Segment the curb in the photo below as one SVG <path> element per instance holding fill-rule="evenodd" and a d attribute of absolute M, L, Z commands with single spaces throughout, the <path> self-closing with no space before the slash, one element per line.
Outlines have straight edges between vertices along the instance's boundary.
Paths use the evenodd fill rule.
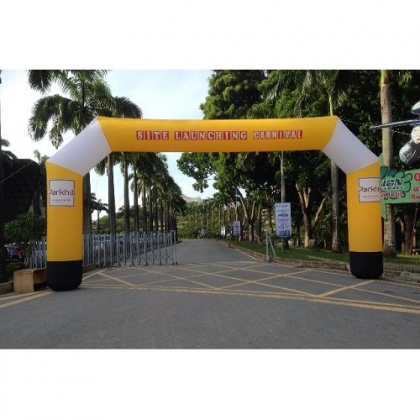
<path fill-rule="evenodd" d="M 1 295 L 13 292 L 13 285 L 14 285 L 13 281 L 8 281 L 10 282 L 0 283 L 0 295 Z"/>
<path fill-rule="evenodd" d="M 267 260 L 265 255 L 230 244 L 230 248 L 238 250 L 238 251 L 263 261 L 287 265 L 293 268 L 325 268 L 348 272 L 350 273 L 349 263 L 336 261 L 327 260 L 320 258 L 315 261 L 289 259 L 276 257 L 269 257 L 268 261 Z M 413 267 L 411 271 L 407 271 L 408 266 L 389 263 L 384 263 L 384 270 L 382 276 L 378 279 L 387 280 L 400 281 L 420 283 L 420 267 Z"/>
<path fill-rule="evenodd" d="M 2 295 L 15 292 L 14 291 L 14 280 L 9 281 L 4 283 L 0 283 L 0 295 Z M 91 264 L 89 265 L 83 266 L 83 273 L 91 271 L 97 268 L 95 264 Z"/>

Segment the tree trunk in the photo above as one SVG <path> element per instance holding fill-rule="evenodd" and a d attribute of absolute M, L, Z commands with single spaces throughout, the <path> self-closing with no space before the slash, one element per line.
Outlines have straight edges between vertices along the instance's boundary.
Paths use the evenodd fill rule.
<path fill-rule="evenodd" d="M 156 188 L 153 195 L 153 199 L 154 213 L 153 212 L 154 220 L 154 224 L 156 232 L 160 231 L 159 230 L 159 213 L 158 200 Z"/>
<path fill-rule="evenodd" d="M 312 225 L 311 216 L 309 212 L 305 210 L 304 212 L 303 210 L 303 221 L 305 230 L 304 243 L 304 247 L 307 248 L 309 247 L 309 241 L 314 238 L 313 237 L 313 232 Z"/>
<path fill-rule="evenodd" d="M 394 206 L 391 204 L 386 204 L 386 219 L 384 222 L 384 235 L 383 254 L 387 257 L 395 257 L 396 255 L 395 217 Z M 392 121 L 391 94 L 391 84 L 389 70 L 381 70 L 380 91 L 381 113 L 381 121 L 383 125 Z M 382 128 L 382 148 L 384 165 L 389 168 L 393 168 L 393 153 L 392 132 L 390 128 Z"/>
<path fill-rule="evenodd" d="M 116 225 L 116 216 L 115 199 L 114 176 L 113 154 L 111 152 L 107 158 L 107 163 L 108 185 L 108 200 L 109 222 L 109 229 L 111 235 L 115 235 L 117 230 Z"/>
<path fill-rule="evenodd" d="M 153 194 L 152 187 L 149 187 L 149 226 L 149 232 L 152 233 L 153 231 Z"/>
<path fill-rule="evenodd" d="M 160 222 L 160 231 L 163 232 L 165 231 L 165 225 L 164 221 L 165 217 L 165 206 L 163 201 L 160 197 L 159 202 L 159 206 L 160 212 L 159 216 Z"/>
<path fill-rule="evenodd" d="M 342 251 L 340 235 L 339 222 L 339 193 L 338 195 L 339 187 L 339 169 L 335 163 L 331 159 L 330 163 L 331 167 L 331 179 L 332 195 L 331 199 L 332 237 L 332 244 L 331 251 L 337 253 L 341 253 Z M 332 116 L 334 115 L 333 101 L 332 94 L 328 92 L 329 111 L 329 115 Z"/>
<path fill-rule="evenodd" d="M 297 190 L 302 213 L 303 217 L 303 221 L 305 229 L 304 246 L 306 249 L 309 245 L 309 241 L 313 238 L 313 233 L 318 223 L 324 206 L 326 201 L 325 196 L 322 200 L 314 216 L 313 217 L 310 210 L 311 206 L 311 191 L 312 191 L 310 187 L 302 188 L 296 183 L 295 186 Z"/>
<path fill-rule="evenodd" d="M 335 163 L 331 160 L 331 172 L 332 194 L 332 209 L 331 207 L 332 215 L 332 252 L 341 253 L 342 249 L 340 237 L 339 222 L 338 224 L 339 216 L 339 196 L 338 192 L 339 186 L 339 169 Z"/>
<path fill-rule="evenodd" d="M 143 214 L 142 212 L 143 218 L 143 232 L 146 233 L 147 233 L 147 207 L 146 192 L 146 188 L 144 180 L 144 176 L 143 178 L 142 183 L 142 204 Z"/>
<path fill-rule="evenodd" d="M 128 169 L 128 163 L 126 153 L 123 153 L 123 161 L 124 183 L 124 216 L 125 228 L 125 232 L 129 232 L 130 230 L 130 221 L 129 200 L 129 190 Z"/>
<path fill-rule="evenodd" d="M 415 223 L 416 206 L 410 206 L 414 207 L 403 212 L 403 219 L 401 223 L 402 239 L 403 243 L 402 244 L 402 252 L 405 254 L 410 254 L 412 248 L 413 240 L 414 223 Z"/>
<path fill-rule="evenodd" d="M 90 180 L 90 173 L 88 172 L 83 178 L 83 233 L 87 235 L 91 234 L 91 220 L 90 201 L 91 197 Z"/>
<path fill-rule="evenodd" d="M 139 231 L 139 215 L 138 194 L 138 183 L 137 168 L 136 164 L 134 164 L 133 171 L 133 182 L 134 186 L 133 193 L 133 199 L 134 219 L 134 231 L 137 232 Z"/>

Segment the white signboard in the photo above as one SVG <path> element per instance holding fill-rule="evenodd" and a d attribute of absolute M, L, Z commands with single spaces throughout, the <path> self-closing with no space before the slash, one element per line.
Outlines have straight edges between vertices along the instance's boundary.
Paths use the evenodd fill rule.
<path fill-rule="evenodd" d="M 371 177 L 367 178 L 359 178 L 358 182 L 359 200 L 360 203 L 380 202 L 381 190 L 379 177 Z"/>
<path fill-rule="evenodd" d="M 275 206 L 276 233 L 277 236 L 285 238 L 293 236 L 292 235 L 291 212 L 291 207 L 290 203 L 276 203 Z"/>
<path fill-rule="evenodd" d="M 241 232 L 241 226 L 240 221 L 233 221 L 233 235 L 237 237 L 239 237 Z"/>
<path fill-rule="evenodd" d="M 223 224 L 221 227 L 221 236 L 225 236 L 226 232 L 225 227 Z"/>
<path fill-rule="evenodd" d="M 49 206 L 69 207 L 73 207 L 74 205 L 75 185 L 75 181 L 71 180 L 49 180 Z"/>

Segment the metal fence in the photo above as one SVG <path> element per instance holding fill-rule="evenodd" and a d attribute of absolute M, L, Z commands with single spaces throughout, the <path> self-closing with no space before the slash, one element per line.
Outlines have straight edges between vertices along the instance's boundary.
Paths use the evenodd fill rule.
<path fill-rule="evenodd" d="M 147 265 L 178 264 L 176 252 L 176 242 L 175 231 L 168 232 L 157 232 L 145 234 L 137 232 L 129 232 L 120 234 L 112 235 L 107 234 L 103 235 L 94 234 L 88 235 L 83 235 L 83 265 L 96 265 L 97 267 L 130 265 L 128 266 L 141 265 Z M 32 253 L 26 258 L 26 265 L 31 268 L 45 268 L 47 257 L 47 246 L 46 239 L 44 238 L 34 245 Z"/>

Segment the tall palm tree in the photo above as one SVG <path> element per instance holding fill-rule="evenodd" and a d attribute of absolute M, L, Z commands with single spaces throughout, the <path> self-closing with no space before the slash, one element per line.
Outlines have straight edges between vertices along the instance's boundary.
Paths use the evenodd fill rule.
<path fill-rule="evenodd" d="M 155 153 L 140 152 L 142 153 L 134 153 L 130 154 L 130 162 L 133 167 L 133 172 L 129 179 L 131 179 L 131 183 L 130 188 L 133 193 L 134 224 L 134 231 L 140 231 L 139 204 L 139 196 L 141 196 L 143 204 L 142 203 L 143 211 L 143 230 L 146 226 L 144 219 L 146 217 L 145 208 L 146 197 L 145 194 L 145 181 L 148 176 L 147 174 L 153 175 L 152 156 Z"/>
<path fill-rule="evenodd" d="M 32 110 L 32 115 L 29 121 L 29 134 L 35 142 L 44 138 L 48 132 L 50 141 L 54 147 L 58 148 L 63 143 L 63 134 L 68 131 L 72 131 L 76 135 L 82 131 L 95 117 L 99 115 L 104 107 L 112 108 L 112 96 L 109 88 L 104 80 L 106 70 L 28 70 L 28 79 L 30 87 L 43 93 L 47 92 L 53 82 L 56 82 L 66 96 L 55 95 L 43 97 L 36 102 Z M 83 180 L 84 187 L 83 192 L 83 213 L 84 233 L 90 233 L 91 229 L 90 194 L 90 174 L 86 173 Z"/>
<path fill-rule="evenodd" d="M 104 80 L 107 70 L 30 70 L 29 75 L 29 82 L 31 87 L 45 93 L 50 87 L 53 82 L 57 83 L 65 94 L 69 95 L 69 99 L 58 95 L 42 98 L 35 104 L 29 126 L 29 130 L 34 140 L 39 140 L 45 136 L 48 123 L 52 122 L 52 128 L 49 133 L 50 140 L 56 148 L 63 142 L 62 134 L 69 130 L 77 134 L 91 122 L 98 115 L 104 116 L 141 118 L 142 112 L 138 106 L 125 97 L 113 97 L 109 87 Z M 89 233 L 91 229 L 90 194 L 90 173 L 84 177 L 84 232 Z M 113 163 L 111 154 L 108 158 L 108 175 L 112 177 L 108 180 L 113 186 Z M 109 201 L 112 214 L 115 214 L 115 198 Z M 109 188 L 114 198 L 113 188 Z"/>
<path fill-rule="evenodd" d="M 154 162 L 154 170 L 150 192 L 150 212 L 154 217 L 151 216 L 152 221 L 151 224 L 151 232 L 153 229 L 153 218 L 154 220 L 154 224 L 156 228 L 156 232 L 159 228 L 159 209 L 158 204 L 159 200 L 159 196 L 161 196 L 167 179 L 169 175 L 168 171 L 167 156 L 161 153 L 157 153 L 156 158 Z"/>
<path fill-rule="evenodd" d="M 123 175 L 123 186 L 124 208 L 124 221 L 125 231 L 127 234 L 130 230 L 130 216 L 129 193 L 129 177 L 128 173 L 130 162 L 130 153 L 122 152 L 121 171 Z"/>
<path fill-rule="evenodd" d="M 104 80 L 107 70 L 29 70 L 29 83 L 32 88 L 44 93 L 50 88 L 53 82 L 57 83 L 65 96 L 55 95 L 43 97 L 35 103 L 29 123 L 29 132 L 34 141 L 42 140 L 48 133 L 51 143 L 57 148 L 63 143 L 63 134 L 68 131 L 72 131 L 76 135 L 86 127 L 98 115 L 108 116 L 121 113 L 121 103 L 125 103 L 126 99 L 120 101 L 113 97 L 109 87 Z M 90 224 L 91 217 L 90 208 L 90 173 L 84 176 L 83 208 L 84 222 L 84 232 L 89 233 L 91 229 Z"/>
<path fill-rule="evenodd" d="M 34 196 L 34 212 L 37 214 L 42 214 L 46 206 L 47 195 L 46 171 L 46 162 L 50 157 L 45 155 L 42 156 L 38 150 L 34 150 L 33 154 L 36 159 L 38 164 L 40 168 L 40 173 L 39 182 L 36 190 Z"/>
<path fill-rule="evenodd" d="M 102 203 L 102 200 L 97 198 L 95 193 L 91 193 L 91 211 L 97 211 L 97 232 L 99 235 L 100 231 L 100 212 L 104 211 L 108 212 L 108 206 L 106 203 Z"/>
<path fill-rule="evenodd" d="M 110 231 L 111 235 L 116 233 L 116 218 L 115 197 L 114 174 L 113 169 L 115 163 L 122 163 L 125 153 L 117 153 L 113 152 L 108 155 L 106 159 L 101 162 L 96 166 L 95 171 L 101 175 L 103 175 L 106 171 L 108 178 L 108 198 Z M 114 97 L 114 107 L 109 109 L 102 109 L 102 116 L 128 118 L 142 118 L 142 112 L 141 108 L 127 98 L 125 97 Z M 128 198 L 125 202 L 125 208 L 128 204 Z"/>
<path fill-rule="evenodd" d="M 391 88 L 391 74 L 389 70 L 380 70 L 380 94 L 381 116 L 381 123 L 384 124 L 392 122 L 392 103 Z M 395 218 L 394 205 L 386 203 L 386 219 L 384 222 L 384 237 L 383 252 L 385 257 L 394 257 L 396 253 Z M 389 168 L 393 167 L 393 150 L 392 133 L 391 128 L 387 127 L 382 129 L 382 143 L 383 159 L 384 165 Z"/>
<path fill-rule="evenodd" d="M 98 163 L 94 170 L 100 175 L 107 175 L 108 185 L 108 203 L 109 225 L 109 230 L 111 235 L 115 235 L 117 230 L 116 217 L 115 195 L 114 174 L 114 164 L 119 162 L 120 157 L 122 153 L 116 152 L 112 152 L 104 159 Z"/>
<path fill-rule="evenodd" d="M 380 96 L 381 118 L 381 123 L 384 124 L 392 122 L 392 86 L 396 83 L 405 83 L 410 81 L 412 77 L 412 72 L 407 70 L 406 71 L 398 70 L 391 71 L 389 70 L 380 70 Z M 396 248 L 396 241 L 395 224 L 396 220 L 395 215 L 394 204 L 386 203 L 386 220 L 384 220 L 384 233 L 383 254 L 387 257 L 395 257 L 397 253 Z M 389 168 L 393 168 L 393 133 L 390 127 L 386 127 L 382 129 L 382 152 L 384 165 Z"/>
<path fill-rule="evenodd" d="M 186 208 L 187 204 L 182 195 L 182 191 L 179 185 L 175 181 L 172 176 L 168 175 L 166 181 L 166 186 L 164 196 L 162 197 L 164 201 L 165 227 L 166 232 L 174 231 L 177 239 L 177 221 L 176 217 L 177 213 L 183 212 Z"/>

